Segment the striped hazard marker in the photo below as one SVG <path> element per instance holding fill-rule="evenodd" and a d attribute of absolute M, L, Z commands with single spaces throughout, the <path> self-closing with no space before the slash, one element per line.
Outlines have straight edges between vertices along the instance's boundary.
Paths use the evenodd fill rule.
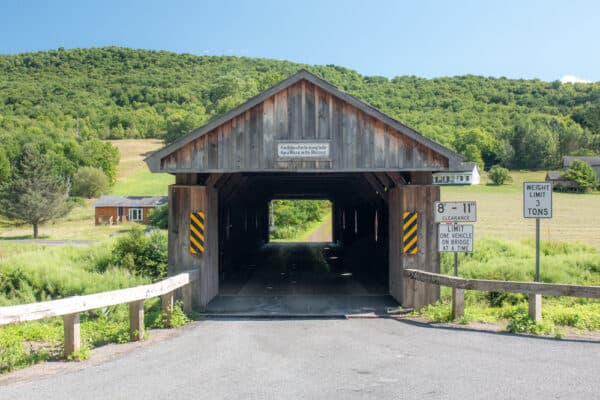
<path fill-rule="evenodd" d="M 202 211 L 198 211 L 190 214 L 190 253 L 196 255 L 204 253 L 205 249 L 205 234 L 204 236 L 205 228 L 205 215 Z"/>
<path fill-rule="evenodd" d="M 418 229 L 418 213 L 415 211 L 408 211 L 403 213 L 402 245 L 403 253 L 411 255 L 416 255 L 418 251 L 418 237 L 417 233 Z"/>

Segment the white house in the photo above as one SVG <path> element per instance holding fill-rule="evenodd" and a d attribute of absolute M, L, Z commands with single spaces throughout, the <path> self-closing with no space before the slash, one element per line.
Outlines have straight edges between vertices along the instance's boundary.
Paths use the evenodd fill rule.
<path fill-rule="evenodd" d="M 455 167 L 443 172 L 438 172 L 433 174 L 433 185 L 478 185 L 480 182 L 480 173 L 477 164 L 474 162 L 464 162 Z"/>

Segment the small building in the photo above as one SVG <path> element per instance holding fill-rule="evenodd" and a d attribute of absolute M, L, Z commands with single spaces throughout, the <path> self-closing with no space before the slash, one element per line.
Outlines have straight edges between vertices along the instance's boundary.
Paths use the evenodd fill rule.
<path fill-rule="evenodd" d="M 147 223 L 150 211 L 167 202 L 168 196 L 102 196 L 94 203 L 95 213 L 95 225 L 117 223 L 129 221 Z"/>
<path fill-rule="evenodd" d="M 553 186 L 553 190 L 558 191 L 577 191 L 577 186 L 576 182 L 569 180 L 565 179 L 562 173 L 558 172 L 547 172 L 545 179 L 546 182 L 551 182 Z"/>
<path fill-rule="evenodd" d="M 478 185 L 480 182 L 480 174 L 477 163 L 473 162 L 463 162 L 452 168 L 447 171 L 433 173 L 433 185 Z"/>
<path fill-rule="evenodd" d="M 572 165 L 574 160 L 579 160 L 583 161 L 589 165 L 593 168 L 598 178 L 600 179 L 600 157 L 584 156 L 563 156 L 563 169 L 568 169 Z"/>

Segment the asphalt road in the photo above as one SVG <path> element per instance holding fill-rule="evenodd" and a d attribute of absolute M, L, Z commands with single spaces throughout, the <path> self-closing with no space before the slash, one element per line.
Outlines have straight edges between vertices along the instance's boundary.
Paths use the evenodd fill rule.
<path fill-rule="evenodd" d="M 356 319 L 352 320 L 212 320 L 200 322 L 180 336 L 120 356 L 110 361 L 74 372 L 0 386 L 0 399 L 232 399 L 545 399 L 591 399 L 600 397 L 600 343 L 577 342 L 514 336 L 502 334 L 426 327 L 418 324 L 387 319 Z"/>

